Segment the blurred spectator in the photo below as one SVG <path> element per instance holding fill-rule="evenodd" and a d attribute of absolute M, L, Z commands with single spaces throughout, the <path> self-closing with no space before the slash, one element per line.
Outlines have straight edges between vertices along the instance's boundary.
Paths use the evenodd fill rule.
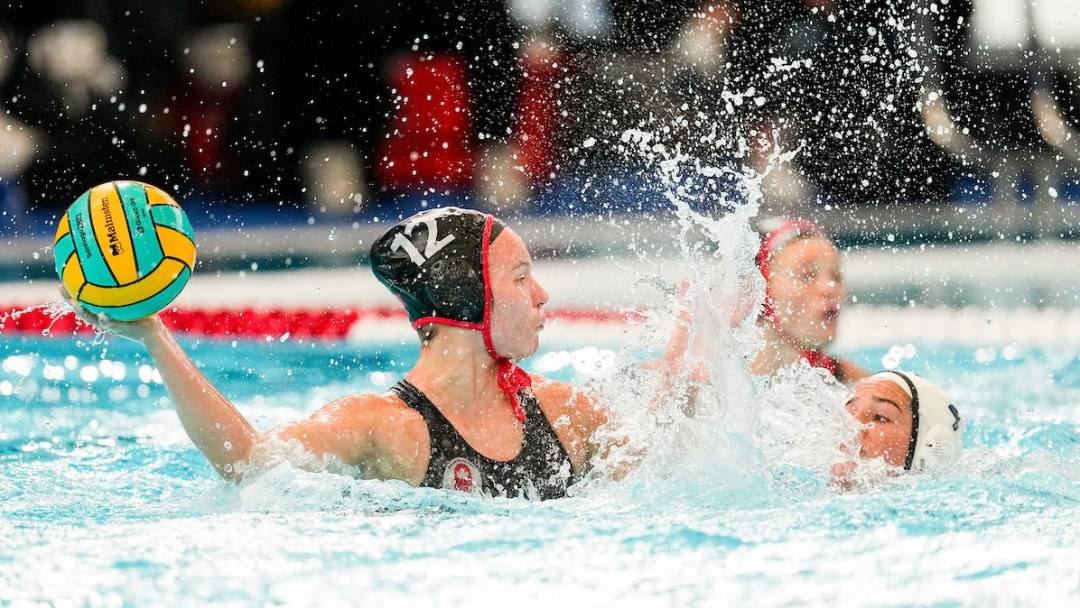
<path fill-rule="evenodd" d="M 20 220 L 27 205 L 26 194 L 21 179 L 23 171 L 45 148 L 45 135 L 41 130 L 30 127 L 4 110 L 4 105 L 0 102 L 0 210 L 12 219 L 5 218 L 3 223 L 7 224 Z M 10 31 L 0 28 L 0 87 L 6 82 L 17 60 L 13 37 Z"/>
<path fill-rule="evenodd" d="M 577 39 L 572 31 L 560 31 L 562 41 L 571 56 L 561 101 L 565 105 L 558 136 L 559 148 L 550 198 L 553 205 L 581 210 L 602 209 L 615 211 L 650 210 L 666 204 L 646 160 L 627 149 L 621 138 L 629 128 L 654 133 L 665 143 L 716 166 L 731 162 L 730 151 L 717 144 L 726 138 L 716 131 L 727 128 L 712 111 L 713 100 L 719 96 L 717 83 L 723 72 L 726 32 L 738 18 L 723 2 L 703 3 L 698 0 L 683 0 L 672 3 L 653 3 L 636 0 L 613 0 L 608 3 L 604 29 Z"/>
<path fill-rule="evenodd" d="M 20 61 L 12 78 L 5 83 L 3 96 L 13 116 L 46 133 L 47 150 L 39 148 L 40 153 L 24 173 L 25 182 L 32 195 L 31 205 L 62 208 L 90 185 L 114 178 L 126 160 L 136 162 L 125 145 L 130 138 L 123 115 L 128 109 L 119 97 L 124 68 L 106 53 L 107 42 L 104 30 L 99 24 L 88 20 L 64 20 L 45 25 L 28 38 L 24 61 Z M 136 167 L 126 175 L 137 175 Z"/>
<path fill-rule="evenodd" d="M 13 26 L 14 56 L 10 76 L 2 84 L 2 97 L 10 118 L 30 127 L 23 132 L 44 134 L 34 139 L 34 156 L 20 173 L 30 208 L 61 209 L 92 184 L 119 178 L 143 179 L 167 185 L 176 184 L 176 166 L 160 163 L 162 149 L 151 146 L 141 126 L 150 108 L 128 86 L 131 76 L 124 65 L 111 52 L 108 24 L 112 9 L 123 2 L 59 2 L 51 3 L 8 3 L 0 12 L 0 18 Z M 118 32 L 117 37 L 124 39 L 128 37 Z"/>
<path fill-rule="evenodd" d="M 517 38 L 503 3 L 495 0 L 445 2 L 417 0 L 395 3 L 343 3 L 332 0 L 293 2 L 256 25 L 252 46 L 257 68 L 251 89 L 255 124 L 244 144 L 249 166 L 259 177 L 249 184 L 268 199 L 298 200 L 303 196 L 331 212 L 346 213 L 360 207 L 369 194 L 378 197 L 456 192 L 473 185 L 473 169 L 485 148 L 505 141 L 510 127 L 511 106 L 519 75 L 514 49 Z"/>
<path fill-rule="evenodd" d="M 180 140 L 183 161 L 194 179 L 196 192 L 227 198 L 242 196 L 239 159 L 228 146 L 238 138 L 238 117 L 243 110 L 241 106 L 252 65 L 247 46 L 246 30 L 236 23 L 198 25 L 185 36 L 177 77 L 170 87 L 168 122 L 172 136 Z"/>
<path fill-rule="evenodd" d="M 610 29 L 601 35 L 573 42 L 566 46 L 575 50 L 573 75 L 565 95 L 568 111 L 562 131 L 562 146 L 568 153 L 561 168 L 580 166 L 599 168 L 621 167 L 638 159 L 628 157 L 618 149 L 619 138 L 626 129 L 670 129 L 676 126 L 678 119 L 699 106 L 702 81 L 709 78 L 710 71 L 694 69 L 693 58 L 675 47 L 684 20 L 698 7 L 698 2 L 684 0 L 672 3 L 655 3 L 636 0 L 612 0 L 610 4 L 611 18 Z"/>
<path fill-rule="evenodd" d="M 850 2 L 830 0 L 804 0 L 797 4 L 784 0 L 741 1 L 745 19 L 733 45 L 743 61 L 732 68 L 737 75 L 731 82 L 754 87 L 766 102 L 748 118 L 766 131 L 777 125 L 790 145 L 803 147 L 795 163 L 828 200 L 835 203 L 884 202 L 899 200 L 940 200 L 946 190 L 943 178 L 953 167 L 952 161 L 929 141 L 914 109 L 918 100 L 923 73 L 911 37 L 913 15 L 908 7 L 885 0 Z"/>

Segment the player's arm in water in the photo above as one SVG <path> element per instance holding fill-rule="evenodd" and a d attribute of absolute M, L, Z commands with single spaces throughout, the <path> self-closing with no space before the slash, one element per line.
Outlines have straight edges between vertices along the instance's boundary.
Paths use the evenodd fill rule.
<path fill-rule="evenodd" d="M 429 447 L 426 429 L 420 416 L 391 397 L 378 395 L 354 395 L 331 402 L 303 420 L 283 425 L 264 433 L 259 432 L 197 367 L 157 315 L 131 322 L 117 322 L 96 316 L 72 302 L 77 315 L 83 321 L 120 336 L 141 343 L 153 359 L 171 397 L 180 422 L 193 442 L 220 475 L 235 482 L 241 479 L 256 450 L 295 441 L 308 452 L 318 458 L 332 456 L 347 465 L 359 467 L 366 478 L 401 479 L 417 484 L 422 477 Z"/>

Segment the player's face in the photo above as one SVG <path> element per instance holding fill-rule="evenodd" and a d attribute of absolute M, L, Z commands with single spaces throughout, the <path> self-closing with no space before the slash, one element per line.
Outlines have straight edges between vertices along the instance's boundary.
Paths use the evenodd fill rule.
<path fill-rule="evenodd" d="M 489 277 L 492 294 L 491 313 L 491 333 L 493 346 L 500 356 L 521 360 L 535 353 L 539 345 L 539 332 L 543 329 L 546 318 L 543 307 L 548 300 L 548 295 L 532 273 L 532 262 L 525 244 L 517 234 L 508 228 L 503 230 L 489 248 Z"/>
<path fill-rule="evenodd" d="M 882 458 L 889 464 L 895 466 L 903 466 L 907 455 L 912 431 L 912 398 L 897 384 L 888 380 L 879 378 L 870 378 L 859 383 L 847 405 L 848 410 L 855 419 L 863 425 L 859 434 L 859 457 L 864 458 Z"/>
<path fill-rule="evenodd" d="M 845 295 L 841 274 L 839 253 L 829 240 L 823 237 L 814 236 L 795 240 L 774 255 L 771 260 L 769 274 L 769 289 L 775 313 L 775 321 L 784 334 L 800 349 L 823 349 L 835 339 L 840 309 Z"/>

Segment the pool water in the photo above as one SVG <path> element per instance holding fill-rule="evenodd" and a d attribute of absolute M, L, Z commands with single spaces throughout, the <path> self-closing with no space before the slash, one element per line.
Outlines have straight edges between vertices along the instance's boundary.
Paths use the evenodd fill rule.
<path fill-rule="evenodd" d="M 860 492 L 839 493 L 829 488 L 827 467 L 733 436 L 714 450 L 688 450 L 674 466 L 648 468 L 621 481 L 591 479 L 571 498 L 545 502 L 485 498 L 277 466 L 236 486 L 220 480 L 183 433 L 154 369 L 138 346 L 115 338 L 101 342 L 5 336 L 0 342 L 0 604 L 97 605 L 334 605 L 614 605 L 1075 605 L 1080 593 L 1080 348 L 976 348 L 935 344 L 887 345 L 845 354 L 869 368 L 898 365 L 938 380 L 950 391 L 966 420 L 965 455 L 958 469 L 942 474 L 893 478 Z M 350 392 L 383 390 L 397 380 L 415 357 L 412 344 L 185 341 L 193 358 L 260 430 L 303 416 L 331 399 Z M 549 344 L 530 363 L 558 379 L 587 382 L 611 360 L 613 345 L 584 348 Z"/>

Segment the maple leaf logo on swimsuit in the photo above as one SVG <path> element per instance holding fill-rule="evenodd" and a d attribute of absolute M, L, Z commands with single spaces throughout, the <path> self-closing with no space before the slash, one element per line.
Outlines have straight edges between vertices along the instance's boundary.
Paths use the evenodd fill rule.
<path fill-rule="evenodd" d="M 463 458 L 455 458 L 448 463 L 444 470 L 443 480 L 441 485 L 442 489 L 450 489 L 467 492 L 478 492 L 482 487 L 482 478 L 478 468 L 471 462 Z"/>

